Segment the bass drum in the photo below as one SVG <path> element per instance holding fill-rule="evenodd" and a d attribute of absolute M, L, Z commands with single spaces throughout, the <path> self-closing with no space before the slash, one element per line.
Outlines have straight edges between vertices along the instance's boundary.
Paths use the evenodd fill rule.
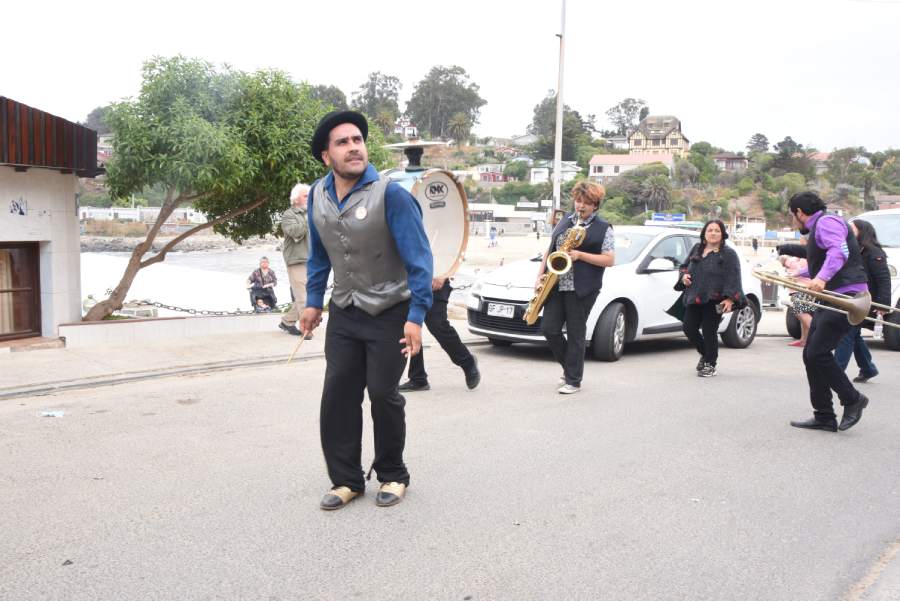
<path fill-rule="evenodd" d="M 424 226 L 434 257 L 434 277 L 451 277 L 459 267 L 463 259 L 468 240 L 468 206 L 466 194 L 461 184 L 451 172 L 441 169 L 429 169 L 420 171 L 389 170 L 381 174 L 407 189 L 417 200 L 422 210 Z"/>

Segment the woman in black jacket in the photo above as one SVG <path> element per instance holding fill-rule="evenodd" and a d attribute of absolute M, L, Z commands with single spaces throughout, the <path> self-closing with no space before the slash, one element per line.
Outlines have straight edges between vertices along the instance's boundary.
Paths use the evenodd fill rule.
<path fill-rule="evenodd" d="M 723 314 L 747 304 L 742 290 L 740 261 L 736 252 L 724 243 L 728 236 L 724 223 L 717 219 L 706 222 L 701 231 L 701 241 L 692 248 L 687 260 L 680 268 L 680 277 L 675 289 L 684 291 L 682 296 L 685 307 L 683 327 L 685 333 L 702 357 L 696 367 L 699 377 L 711 377 L 717 374 L 716 367 L 718 355 L 718 328 Z"/>
<path fill-rule="evenodd" d="M 874 303 L 890 305 L 891 279 L 886 255 L 879 242 L 874 228 L 869 221 L 855 220 L 850 225 L 856 235 L 868 277 L 868 287 Z M 861 327 L 872 328 L 874 324 L 868 320 L 857 326 L 852 326 L 847 334 L 838 345 L 834 352 L 836 362 L 844 371 L 847 367 L 852 354 L 859 368 L 859 374 L 852 381 L 857 382 L 865 382 L 879 374 L 878 370 L 872 360 L 871 353 L 861 335 Z M 879 317 L 884 317 L 879 313 L 875 314 Z"/>

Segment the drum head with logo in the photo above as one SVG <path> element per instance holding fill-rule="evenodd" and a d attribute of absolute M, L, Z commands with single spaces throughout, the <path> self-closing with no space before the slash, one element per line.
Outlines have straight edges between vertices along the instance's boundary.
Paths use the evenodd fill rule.
<path fill-rule="evenodd" d="M 463 258 L 468 239 L 468 209 L 465 191 L 451 172 L 440 169 L 430 169 L 421 171 L 389 170 L 381 174 L 407 189 L 416 198 L 422 210 L 424 226 L 434 257 L 434 277 L 450 277 L 455 273 Z"/>
<path fill-rule="evenodd" d="M 425 231 L 429 240 L 434 258 L 434 277 L 449 277 L 455 273 L 463 258 L 468 238 L 467 200 L 464 189 L 451 172 L 440 169 L 431 169 L 424 172 L 423 177 L 413 185 L 411 192 L 422 208 Z"/>

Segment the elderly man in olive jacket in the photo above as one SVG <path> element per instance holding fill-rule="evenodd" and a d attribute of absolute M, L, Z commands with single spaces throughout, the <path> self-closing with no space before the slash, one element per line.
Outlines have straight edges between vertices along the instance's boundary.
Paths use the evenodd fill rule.
<path fill-rule="evenodd" d="M 292 189 L 290 198 L 291 206 L 282 215 L 281 228 L 284 235 L 283 250 L 283 256 L 288 272 L 291 289 L 293 293 L 294 301 L 289 311 L 283 314 L 279 327 L 286 332 L 293 335 L 301 335 L 300 331 L 296 326 L 299 316 L 306 303 L 307 262 L 309 254 L 308 225 L 307 216 L 307 199 L 310 187 L 305 184 L 299 183 Z M 306 338 L 311 338 L 313 334 L 309 334 Z"/>

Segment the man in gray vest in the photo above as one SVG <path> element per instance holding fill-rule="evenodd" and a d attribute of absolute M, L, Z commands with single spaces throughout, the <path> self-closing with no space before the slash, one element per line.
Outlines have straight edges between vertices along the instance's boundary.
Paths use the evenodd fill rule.
<path fill-rule="evenodd" d="M 284 238 L 282 250 L 283 256 L 287 269 L 294 302 L 289 311 L 283 314 L 279 327 L 284 331 L 293 335 L 300 335 L 300 332 L 295 325 L 299 318 L 299 314 L 306 304 L 306 291 L 307 273 L 306 264 L 309 253 L 307 207 L 307 200 L 310 186 L 299 182 L 292 190 L 290 194 L 291 206 L 282 214 L 281 227 Z M 306 338 L 311 338 L 313 334 L 309 334 Z"/>
<path fill-rule="evenodd" d="M 369 162 L 365 144 L 369 126 L 363 114 L 352 111 L 333 111 L 320 120 L 311 143 L 313 156 L 332 169 L 326 176 L 313 184 L 308 201 L 310 252 L 308 263 L 307 305 L 300 317 L 300 330 L 306 335 L 321 323 L 323 303 L 329 272 L 334 271 L 334 286 L 330 303 L 325 345 L 326 369 L 320 414 L 321 442 L 332 487 L 323 497 L 319 506 L 326 510 L 339 509 L 364 492 L 365 482 L 361 461 L 363 391 L 368 390 L 374 429 L 375 455 L 372 467 L 382 485 L 375 499 L 378 506 L 392 506 L 402 501 L 410 478 L 402 457 L 405 444 L 405 401 L 397 387 L 407 359 L 421 350 L 421 325 L 432 302 L 431 290 L 433 261 L 418 202 L 401 186 L 383 179 Z"/>

